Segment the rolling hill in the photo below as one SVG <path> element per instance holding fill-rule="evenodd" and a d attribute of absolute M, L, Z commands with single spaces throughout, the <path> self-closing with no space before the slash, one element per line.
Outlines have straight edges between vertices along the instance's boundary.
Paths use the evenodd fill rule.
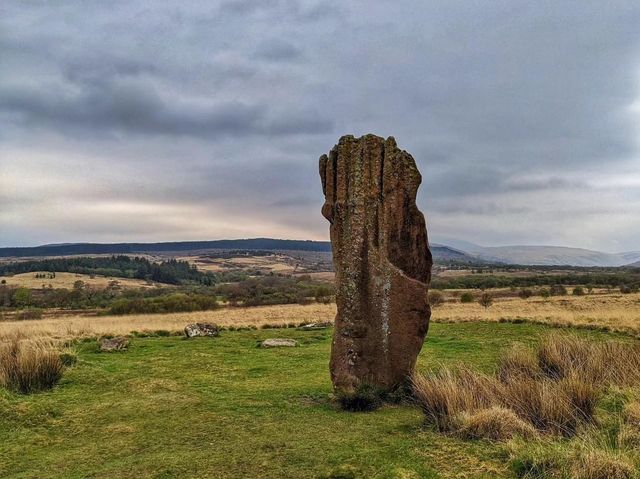
<path fill-rule="evenodd" d="M 445 244 L 441 242 L 430 244 L 435 263 L 467 263 L 471 264 L 488 263 L 550 266 L 615 267 L 630 265 L 640 265 L 640 251 L 613 254 L 585 249 L 556 246 L 537 246 L 521 245 L 486 247 L 460 240 L 448 239 Z M 89 243 L 71 243 L 46 245 L 33 247 L 18 247 L 0 248 L 0 257 L 9 258 L 79 255 L 87 256 L 105 254 L 183 253 L 189 251 L 220 250 L 253 250 L 331 252 L 331 244 L 327 241 L 295 240 L 264 238 L 148 243 L 117 243 L 111 244 Z"/>
<path fill-rule="evenodd" d="M 288 240 L 265 238 L 249 239 L 150 243 L 127 243 L 109 244 L 87 243 L 46 245 L 33 247 L 0 248 L 0 257 L 8 258 L 41 257 L 80 255 L 86 256 L 108 254 L 180 253 L 191 251 L 216 250 L 249 250 L 294 251 L 331 252 L 331 245 L 329 241 Z M 432 244 L 431 249 L 435 262 L 444 263 L 456 262 L 465 263 L 479 263 L 484 261 L 460 250 L 443 245 Z"/>
<path fill-rule="evenodd" d="M 640 260 L 640 251 L 617 253 L 608 253 L 586 249 L 558 246 L 516 245 L 492 247 L 481 246 L 473 243 L 452 238 L 442 238 L 440 242 L 450 245 L 468 254 L 489 262 L 512 264 L 548 266 L 564 266 L 562 265 L 585 267 L 616 267 L 629 265 Z"/>

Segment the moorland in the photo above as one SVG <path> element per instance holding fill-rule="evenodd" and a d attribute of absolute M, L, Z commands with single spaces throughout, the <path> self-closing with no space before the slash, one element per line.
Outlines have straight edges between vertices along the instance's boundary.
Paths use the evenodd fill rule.
<path fill-rule="evenodd" d="M 433 320 L 417 368 L 429 387 L 437 387 L 452 424 L 446 427 L 433 418 L 433 406 L 406 392 L 383 400 L 374 411 L 346 412 L 332 390 L 327 367 L 335 309 L 330 256 L 321 252 L 226 250 L 115 256 L 21 258 L 0 264 L 0 336 L 4 345 L 16 345 L 26 359 L 32 345 L 52 351 L 64 359 L 53 387 L 27 393 L 0 387 L 0 477 L 309 477 L 344 478 L 485 477 L 634 477 L 639 464 L 640 425 L 634 416 L 640 392 L 634 384 L 635 362 L 616 365 L 630 374 L 585 379 L 568 366 L 565 378 L 551 375 L 539 364 L 548 364 L 549 345 L 572 354 L 592 372 L 610 349 L 633 347 L 640 332 L 640 270 L 632 268 L 541 267 L 437 261 L 430 296 Z M 538 416 L 560 414 L 571 427 L 557 428 L 531 422 L 522 410 L 515 419 L 503 411 L 519 409 L 504 399 L 505 383 L 499 374 L 516 356 L 517 370 L 527 370 L 529 396 L 539 398 Z M 216 323 L 221 328 L 219 337 L 184 339 L 184 326 L 196 322 Z M 115 353 L 100 353 L 97 339 L 119 335 L 128 337 L 129 349 Z M 492 395 L 468 399 L 461 391 L 471 389 L 464 381 L 491 385 Z M 297 348 L 263 349 L 260 343 L 267 338 L 294 338 Z M 559 412 L 551 406 L 562 403 L 559 391 L 576 404 Z M 323 329 L 304 330 L 300 325 L 329 322 Z M 495 426 L 516 420 L 513 431 Z M 531 350 L 514 356 L 514 346 Z"/>

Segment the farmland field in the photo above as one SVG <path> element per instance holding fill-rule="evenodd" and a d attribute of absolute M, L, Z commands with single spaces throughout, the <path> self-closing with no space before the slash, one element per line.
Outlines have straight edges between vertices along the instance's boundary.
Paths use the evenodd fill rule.
<path fill-rule="evenodd" d="M 81 281 L 91 288 L 105 288 L 113 281 L 117 281 L 118 287 L 129 288 L 144 288 L 155 287 L 154 283 L 149 281 L 136 279 L 115 277 L 108 277 L 96 275 L 92 276 L 91 275 L 63 272 L 57 272 L 53 278 L 48 272 L 30 272 L 7 276 L 0 276 L 0 281 L 5 280 L 8 286 L 31 288 L 35 289 L 44 287 L 61 288 L 71 289 L 76 281 Z M 44 275 L 44 277 L 36 277 L 36 275 Z"/>

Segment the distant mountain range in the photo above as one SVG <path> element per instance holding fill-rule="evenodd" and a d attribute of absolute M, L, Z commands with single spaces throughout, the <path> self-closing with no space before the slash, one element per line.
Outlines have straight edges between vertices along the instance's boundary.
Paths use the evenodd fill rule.
<path fill-rule="evenodd" d="M 432 243 L 431 247 L 435 262 L 482 263 L 492 263 L 534 265 L 564 265 L 590 267 L 640 266 L 640 251 L 614 254 L 576 248 L 553 246 L 525 246 L 521 245 L 492 247 L 485 247 L 461 240 L 447 239 L 447 244 Z M 287 240 L 266 238 L 249 239 L 147 243 L 122 243 L 110 244 L 88 243 L 75 243 L 55 244 L 31 247 L 0 248 L 0 257 L 23 257 L 108 254 L 165 253 L 218 249 L 311 251 L 316 252 L 331 252 L 330 241 Z"/>
<path fill-rule="evenodd" d="M 470 255 L 488 262 L 495 262 L 509 264 L 536 265 L 547 266 L 562 265 L 589 267 L 614 267 L 636 265 L 640 262 L 640 251 L 613 254 L 585 249 L 557 246 L 541 246 L 519 245 L 492 247 L 484 247 L 470 242 L 453 239 L 446 239 L 446 243 Z"/>

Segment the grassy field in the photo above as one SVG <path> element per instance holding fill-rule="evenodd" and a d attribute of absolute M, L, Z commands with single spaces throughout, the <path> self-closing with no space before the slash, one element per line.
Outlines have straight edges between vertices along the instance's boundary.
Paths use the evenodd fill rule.
<path fill-rule="evenodd" d="M 413 406 L 386 406 L 372 413 L 347 413 L 339 410 L 331 398 L 331 387 L 327 368 L 331 330 L 307 332 L 290 329 L 224 332 L 220 338 L 187 340 L 177 337 L 155 338 L 134 338 L 128 353 L 98 354 L 94 340 L 77 345 L 79 362 L 67 371 L 61 383 L 52 391 L 23 397 L 0 390 L 0 477 L 7 478 L 141 478 L 307 478 L 330 477 L 384 478 L 514 478 L 509 468 L 509 451 L 507 445 L 482 441 L 466 441 L 444 436 L 424 426 L 421 412 Z M 534 324 L 461 323 L 433 325 L 419 361 L 419 371 L 459 362 L 484 371 L 491 371 L 500 353 L 514 341 L 534 344 L 550 328 Z M 292 337 L 302 344 L 297 348 L 272 350 L 256 348 L 257 341 L 270 337 Z M 595 338 L 604 337 L 604 333 L 584 330 L 581 334 Z M 337 475 L 337 471 L 353 471 L 353 476 Z"/>
<path fill-rule="evenodd" d="M 213 322 L 226 327 L 233 326 L 238 327 L 274 325 L 296 325 L 302 322 L 332 321 L 335 316 L 335 304 L 313 304 L 307 305 L 284 305 L 244 308 L 225 308 L 209 311 L 155 315 L 106 316 L 92 317 L 73 315 L 33 321 L 0 321 L 0 335 L 20 331 L 31 337 L 40 336 L 51 336 L 59 338 L 82 337 L 92 337 L 103 334 L 127 334 L 133 331 L 147 331 L 165 330 L 173 332 L 182 330 L 186 324 L 196 322 Z M 433 322 L 519 322 L 523 321 L 560 326 L 575 326 L 616 331 L 640 335 L 640 294 L 627 294 L 609 293 L 584 296 L 567 296 L 544 299 L 535 296 L 525 300 L 518 298 L 498 298 L 491 307 L 485 308 L 476 303 L 463 304 L 455 299 L 433 309 Z"/>
<path fill-rule="evenodd" d="M 88 286 L 92 288 L 104 288 L 108 286 L 111 281 L 117 281 L 119 286 L 125 288 L 141 288 L 154 287 L 156 284 L 144 280 L 106 277 L 97 275 L 93 277 L 89 275 L 60 272 L 56 273 L 55 278 L 35 278 L 38 273 L 47 275 L 47 272 L 30 272 L 8 276 L 0 276 L 0 280 L 5 280 L 7 285 L 35 289 L 50 285 L 54 288 L 64 288 L 71 289 L 76 281 L 83 281 Z"/>

